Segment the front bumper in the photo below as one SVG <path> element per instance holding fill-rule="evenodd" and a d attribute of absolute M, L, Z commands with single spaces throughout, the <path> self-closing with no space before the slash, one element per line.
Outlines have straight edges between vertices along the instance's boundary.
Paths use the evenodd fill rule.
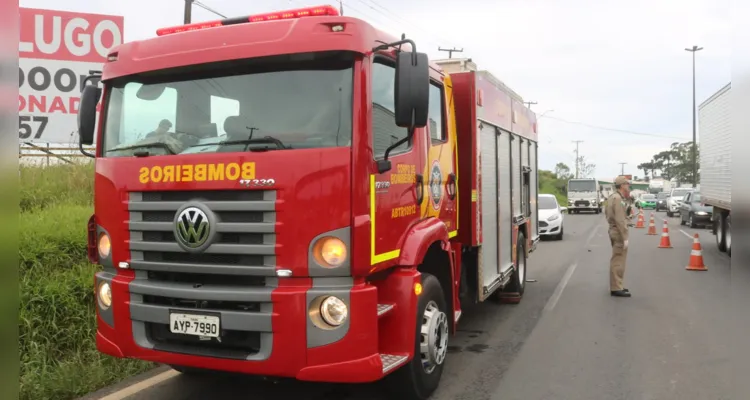
<path fill-rule="evenodd" d="M 261 303 L 252 311 L 216 308 L 209 309 L 159 305 L 149 299 L 156 285 L 149 286 L 146 280 L 101 272 L 96 275 L 96 288 L 101 281 L 111 282 L 113 305 L 104 312 L 97 306 L 98 326 L 96 340 L 98 351 L 117 357 L 134 358 L 159 363 L 263 376 L 296 378 L 302 380 L 336 382 L 372 382 L 383 377 L 383 362 L 378 350 L 378 317 L 377 288 L 368 284 L 352 284 L 351 278 L 283 278 L 283 284 L 275 278 L 267 278 L 271 283 L 266 299 L 259 295 L 262 291 L 255 288 L 234 287 L 234 294 L 244 294 L 248 303 Z M 187 335 L 169 335 L 169 315 L 171 310 L 189 313 L 210 312 L 221 317 L 222 341 L 210 339 L 204 341 L 188 340 Z M 316 327 L 307 315 L 315 298 L 322 295 L 335 295 L 348 304 L 349 317 L 346 323 L 336 329 L 323 329 Z M 180 295 L 190 293 L 193 298 L 226 298 L 231 295 L 227 288 L 208 285 L 188 291 L 185 287 L 174 284 L 158 286 L 162 295 Z"/>
<path fill-rule="evenodd" d="M 562 228 L 562 217 L 552 221 L 539 221 L 539 236 L 554 236 L 559 234 Z"/>
<path fill-rule="evenodd" d="M 710 225 L 713 223 L 712 218 L 712 213 L 708 213 L 700 215 L 694 213 L 693 216 L 693 220 L 696 224 L 701 225 Z"/>

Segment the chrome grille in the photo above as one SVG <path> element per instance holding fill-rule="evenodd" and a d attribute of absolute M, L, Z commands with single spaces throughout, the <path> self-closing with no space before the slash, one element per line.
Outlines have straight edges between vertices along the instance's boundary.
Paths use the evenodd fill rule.
<path fill-rule="evenodd" d="M 131 258 L 131 268 L 135 270 L 248 275 L 275 276 L 275 228 L 276 216 L 275 209 L 276 191 L 176 191 L 172 192 L 131 192 L 128 202 Z M 214 228 L 218 233 L 217 240 L 203 253 L 195 255 L 185 252 L 177 243 L 174 236 L 174 226 L 175 212 L 188 201 L 199 201 L 215 213 L 218 220 Z"/>
<path fill-rule="evenodd" d="M 272 340 L 271 317 L 273 307 L 271 293 L 276 284 L 275 274 L 276 234 L 276 191 L 246 191 L 199 191 L 131 192 L 127 203 L 131 253 L 130 268 L 136 271 L 136 279 L 129 284 L 130 308 L 134 338 L 141 347 L 170 352 L 249 360 L 266 359 L 270 354 Z M 217 217 L 210 228 L 217 233 L 212 244 L 201 253 L 195 254 L 188 253 L 177 243 L 174 232 L 176 212 L 188 202 L 200 202 Z M 169 327 L 170 311 L 207 313 L 221 317 L 221 340 L 171 333 Z"/>

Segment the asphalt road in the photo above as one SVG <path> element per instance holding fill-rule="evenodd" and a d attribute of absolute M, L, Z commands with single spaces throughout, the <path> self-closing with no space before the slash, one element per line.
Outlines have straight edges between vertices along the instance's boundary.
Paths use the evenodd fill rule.
<path fill-rule="evenodd" d="M 646 229 L 632 229 L 625 283 L 633 294 L 633 298 L 611 298 L 608 292 L 610 246 L 602 214 L 565 215 L 565 238 L 561 241 L 542 241 L 529 261 L 527 291 L 519 305 L 481 304 L 465 308 L 457 337 L 451 338 L 450 352 L 440 387 L 433 400 L 555 399 L 594 400 L 623 399 L 728 399 L 730 372 L 727 334 L 729 257 L 716 251 L 711 232 L 680 227 L 677 218 L 670 219 L 672 249 L 658 249 L 660 236 L 646 236 Z M 179 400 L 252 398 L 260 400 L 286 398 L 301 400 L 378 400 L 387 398 L 377 385 L 337 385 L 294 382 L 270 383 L 234 376 L 191 377 L 161 374 L 157 384 L 128 382 L 87 397 L 87 399 L 128 400 Z M 700 233 L 707 272 L 686 271 L 694 231 Z M 665 213 L 656 213 L 658 230 Z"/>

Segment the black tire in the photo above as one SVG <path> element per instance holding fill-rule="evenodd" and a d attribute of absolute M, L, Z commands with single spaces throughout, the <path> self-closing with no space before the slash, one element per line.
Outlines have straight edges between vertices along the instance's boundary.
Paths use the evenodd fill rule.
<path fill-rule="evenodd" d="M 518 235 L 516 250 L 516 263 L 514 266 L 513 276 L 511 277 L 510 281 L 503 291 L 507 293 L 517 293 L 522 297 L 525 291 L 526 275 L 527 277 L 526 270 L 527 264 L 525 246 L 525 237 L 521 232 Z"/>
<path fill-rule="evenodd" d="M 714 231 L 716 238 L 717 247 L 720 252 L 727 252 L 726 241 L 726 216 L 722 213 L 718 213 L 717 218 L 715 222 Z"/>
<path fill-rule="evenodd" d="M 444 369 L 449 337 L 449 325 L 447 307 L 442 288 L 436 276 L 423 272 L 421 278 L 423 291 L 418 300 L 417 311 L 417 319 L 415 323 L 415 341 L 414 356 L 411 361 L 389 375 L 385 379 L 386 388 L 392 394 L 393 398 L 401 400 L 427 400 L 438 387 Z M 441 313 L 446 327 L 444 343 L 441 347 L 442 355 L 431 371 L 427 372 L 423 364 L 423 359 L 420 348 L 422 343 L 422 326 L 425 321 L 425 314 L 428 306 L 437 306 L 437 310 Z M 442 334 L 437 336 L 439 341 L 443 338 Z"/>
<path fill-rule="evenodd" d="M 559 241 L 562 240 L 563 240 L 564 230 L 563 226 L 561 224 L 560 232 L 559 234 L 555 236 L 555 239 Z"/>
<path fill-rule="evenodd" d="M 673 218 L 673 213 L 669 211 L 667 211 L 667 216 L 671 218 L 672 216 Z"/>
<path fill-rule="evenodd" d="M 695 222 L 694 221 L 693 213 L 689 213 L 688 215 L 688 219 L 687 224 L 690 228 L 696 228 L 697 226 Z"/>
<path fill-rule="evenodd" d="M 725 226 L 726 226 L 725 232 L 726 232 L 725 238 L 726 246 L 726 252 L 731 258 L 731 214 L 726 216 L 726 222 Z"/>

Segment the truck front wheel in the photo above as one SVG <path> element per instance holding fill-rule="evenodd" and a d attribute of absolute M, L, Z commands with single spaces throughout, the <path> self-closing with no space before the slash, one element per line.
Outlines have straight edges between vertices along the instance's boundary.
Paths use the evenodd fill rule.
<path fill-rule="evenodd" d="M 394 398 L 405 400 L 427 400 L 437 388 L 441 378 L 448 349 L 449 331 L 449 323 L 447 307 L 442 288 L 437 278 L 431 274 L 423 272 L 421 276 L 423 291 L 418 300 L 414 356 L 410 362 L 392 373 L 386 379 L 388 390 L 392 393 Z"/>

